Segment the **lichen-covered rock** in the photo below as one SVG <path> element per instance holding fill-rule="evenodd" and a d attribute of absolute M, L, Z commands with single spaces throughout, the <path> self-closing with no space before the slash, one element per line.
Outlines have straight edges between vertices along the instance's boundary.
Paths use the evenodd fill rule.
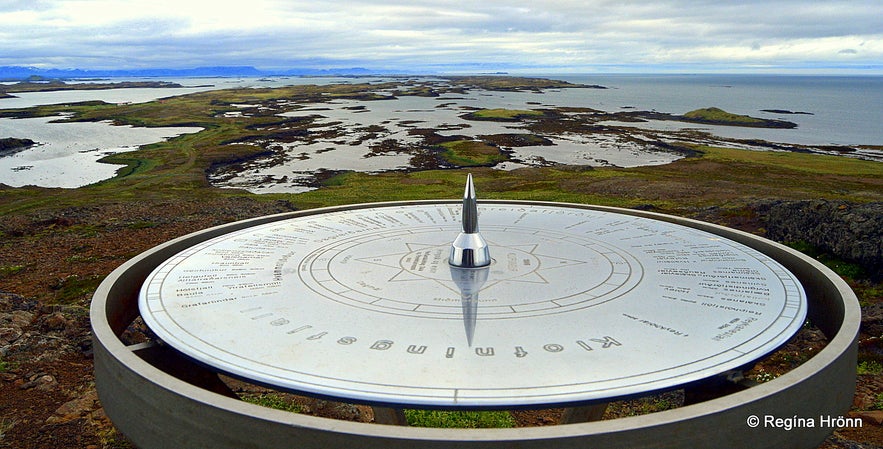
<path fill-rule="evenodd" d="M 871 277 L 877 280 L 883 278 L 883 211 L 883 202 L 861 204 L 824 200 L 790 202 L 777 201 L 768 203 L 758 208 L 766 219 L 767 238 L 782 242 L 804 242 L 839 258 L 859 264 L 866 269 Z"/>

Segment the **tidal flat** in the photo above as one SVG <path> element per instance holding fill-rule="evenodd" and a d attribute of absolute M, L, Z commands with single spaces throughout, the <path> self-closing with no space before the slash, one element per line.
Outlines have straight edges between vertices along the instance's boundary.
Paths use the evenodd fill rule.
<path fill-rule="evenodd" d="M 605 90 L 604 86 L 534 78 L 502 77 L 463 77 L 429 78 L 417 77 L 317 85 L 294 85 L 276 88 L 216 89 L 139 103 L 110 103 L 95 101 L 0 110 L 0 117 L 18 118 L 60 115 L 58 126 L 87 120 L 144 127 L 179 127 L 182 133 L 190 133 L 195 125 L 205 130 L 193 137 L 202 144 L 226 147 L 231 157 L 213 161 L 207 172 L 213 186 L 246 189 L 254 193 L 297 193 L 316 189 L 331 174 L 345 172 L 379 173 L 482 166 L 502 170 L 559 165 L 622 168 L 667 164 L 695 153 L 691 146 L 700 145 L 762 150 L 832 153 L 870 159 L 883 159 L 877 148 L 863 146 L 807 145 L 718 136 L 715 128 L 795 129 L 795 122 L 731 113 L 712 107 L 679 114 L 627 109 L 612 112 L 586 107 L 544 103 L 549 92 L 570 92 L 576 104 L 592 92 Z M 105 179 L 93 177 L 59 184 L 34 183 L 46 187 L 76 187 Z M 476 159 L 468 154 L 481 146 L 483 154 Z M 100 161 L 110 163 L 123 161 L 109 156 Z M 4 170 L 7 178 L 13 177 L 14 166 Z M 6 184 L 24 185 L 21 180 Z M 65 178 L 56 172 L 55 180 Z M 108 166 L 101 173 L 113 171 Z"/>

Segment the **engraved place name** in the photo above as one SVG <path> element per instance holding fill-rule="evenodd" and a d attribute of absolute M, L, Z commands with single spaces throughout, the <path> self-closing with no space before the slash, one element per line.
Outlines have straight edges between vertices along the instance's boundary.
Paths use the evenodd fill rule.
<path fill-rule="evenodd" d="M 237 299 L 233 297 L 227 297 L 222 299 L 201 301 L 193 303 L 185 304 L 181 305 L 181 308 L 184 309 L 203 306 L 215 304 L 229 302 Z"/>
<path fill-rule="evenodd" d="M 721 330 L 725 331 L 712 337 L 712 340 L 717 341 L 721 341 L 731 337 L 736 334 L 744 330 L 757 320 L 757 318 L 751 317 L 745 318 L 735 318 L 717 328 Z"/>
<path fill-rule="evenodd" d="M 672 249 L 669 248 L 665 249 L 649 249 L 644 251 L 644 253 L 652 258 L 657 262 L 662 263 L 686 263 L 691 261 L 692 252 L 678 249 Z"/>
<path fill-rule="evenodd" d="M 282 281 L 277 281 L 273 281 L 265 282 L 249 282 L 234 284 L 224 284 L 223 288 L 233 291 L 238 290 L 253 290 L 276 289 L 282 286 Z"/>
<path fill-rule="evenodd" d="M 668 333 L 675 336 L 684 337 L 689 337 L 688 333 L 682 330 L 679 330 L 673 327 L 650 320 L 642 318 L 625 313 L 621 315 L 638 323 L 651 328 Z"/>
<path fill-rule="evenodd" d="M 258 306 L 242 310 L 238 312 L 252 321 L 266 323 L 270 328 L 274 328 L 287 337 L 296 338 L 305 342 L 314 342 L 330 340 L 341 346 L 359 346 L 367 350 L 381 352 L 403 352 L 414 355 L 422 355 L 441 357 L 445 359 L 451 359 L 463 357 L 513 357 L 520 359 L 539 354 L 583 354 L 623 347 L 623 343 L 618 339 L 608 335 L 576 339 L 565 343 L 530 343 L 508 346 L 480 346 L 470 347 L 422 344 L 414 341 L 403 342 L 392 339 L 366 339 L 351 335 L 332 336 L 332 331 L 312 324 L 298 323 Z M 218 302 L 232 299 L 213 301 Z"/>
<path fill-rule="evenodd" d="M 743 313 L 758 316 L 762 316 L 763 312 L 756 310 L 738 306 L 734 305 L 730 305 L 707 302 L 701 302 L 700 305 L 708 308 L 722 310 L 726 311 Z"/>
<path fill-rule="evenodd" d="M 660 268 L 657 273 L 664 276 L 678 276 L 694 278 L 700 277 L 705 275 L 705 271 L 696 270 L 696 269 L 673 267 L 667 267 L 663 268 Z"/>

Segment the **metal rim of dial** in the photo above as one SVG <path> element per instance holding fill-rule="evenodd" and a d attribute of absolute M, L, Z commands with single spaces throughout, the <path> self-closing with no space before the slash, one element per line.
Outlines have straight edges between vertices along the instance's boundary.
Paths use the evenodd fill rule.
<path fill-rule="evenodd" d="M 709 439 L 726 442 L 745 440 L 763 442 L 759 447 L 775 447 L 776 442 L 793 441 L 795 435 L 764 428 L 745 433 L 746 418 L 753 415 L 802 416 L 836 415 L 848 409 L 854 385 L 855 345 L 859 315 L 856 297 L 838 277 L 812 259 L 756 236 L 701 222 L 640 211 L 579 205 L 564 205 L 646 217 L 701 229 L 737 241 L 773 257 L 797 275 L 808 291 L 810 318 L 831 338 L 828 346 L 802 366 L 764 385 L 696 405 L 639 417 L 538 429 L 497 429 L 482 431 L 443 429 L 413 429 L 344 422 L 278 412 L 225 398 L 169 376 L 125 348 L 117 337 L 138 313 L 131 296 L 154 268 L 178 251 L 221 234 L 293 216 L 317 214 L 346 208 L 334 208 L 292 213 L 235 223 L 185 236 L 140 255 L 111 274 L 100 287 L 93 300 L 92 317 L 95 345 L 96 384 L 109 417 L 141 447 L 157 447 L 158 441 L 200 441 L 195 447 L 207 444 L 235 447 L 245 439 L 259 447 L 270 447 L 277 440 L 306 435 L 316 439 L 317 447 L 345 441 L 358 447 L 392 444 L 391 448 L 431 444 L 468 447 L 489 447 L 517 440 L 536 448 L 554 442 L 555 447 L 567 447 L 575 442 L 615 442 L 634 447 L 682 434 L 686 428 L 708 427 L 707 432 L 699 432 L 703 440 L 682 439 L 684 448 Z M 820 428 L 804 432 L 805 447 L 821 440 L 828 431 Z M 215 425 L 178 418 L 188 413 L 215 417 Z M 240 435 L 243 428 L 264 428 L 268 433 Z M 504 202 L 529 206 L 550 203 Z M 818 398 L 814 401 L 805 401 L 811 391 Z M 395 204 L 425 204 L 433 202 L 409 202 Z M 189 437 L 181 440 L 180 432 L 190 433 Z M 356 208 L 378 207 L 369 203 Z"/>

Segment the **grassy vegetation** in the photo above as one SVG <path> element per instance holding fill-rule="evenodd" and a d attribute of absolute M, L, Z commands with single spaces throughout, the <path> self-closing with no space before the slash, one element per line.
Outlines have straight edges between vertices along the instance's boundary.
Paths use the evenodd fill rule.
<path fill-rule="evenodd" d="M 83 277 L 76 275 L 72 275 L 58 279 L 52 287 L 56 292 L 54 299 L 56 303 L 67 304 L 71 304 L 76 303 L 84 298 L 91 296 L 103 279 L 103 276 L 89 276 Z"/>
<path fill-rule="evenodd" d="M 442 411 L 405 409 L 405 416 L 409 425 L 416 427 L 453 428 L 511 428 L 516 426 L 515 420 L 508 411 Z"/>
<path fill-rule="evenodd" d="M 678 408 L 683 401 L 675 400 L 675 395 L 671 392 L 669 392 L 622 401 L 618 401 L 610 403 L 605 413 L 606 416 L 617 417 L 637 416 Z"/>
<path fill-rule="evenodd" d="M 578 84 L 573 84 L 565 81 L 542 78 L 530 78 L 506 76 L 453 76 L 448 78 L 459 84 L 493 90 L 524 91 L 528 90 L 535 91 L 543 89 L 558 88 L 589 87 L 596 88 L 601 86 L 590 86 Z"/>
<path fill-rule="evenodd" d="M 467 140 L 459 140 L 457 141 L 447 142 L 440 144 L 446 150 L 441 156 L 451 164 L 463 167 L 480 166 L 491 166 L 509 159 L 501 153 L 499 148 L 479 141 Z"/>
<path fill-rule="evenodd" d="M 3 417 L 0 420 L 0 444 L 2 444 L 7 434 L 18 422 L 14 419 Z"/>
<path fill-rule="evenodd" d="M 467 115 L 469 118 L 481 120 L 517 121 L 524 118 L 544 116 L 543 111 L 494 108 L 496 109 L 483 109 L 475 111 Z"/>
<path fill-rule="evenodd" d="M 852 279 L 863 279 L 868 275 L 860 265 L 842 260 L 824 252 L 813 246 L 805 242 L 785 242 L 786 245 L 818 260 L 840 276 Z"/>
<path fill-rule="evenodd" d="M 837 175 L 858 178 L 883 178 L 883 164 L 876 162 L 838 156 L 803 153 L 767 151 L 751 151 L 731 148 L 699 147 L 705 160 L 716 161 L 727 163 L 745 163 L 767 168 L 779 168 L 807 175 Z"/>
<path fill-rule="evenodd" d="M 6 277 L 11 276 L 19 272 L 24 269 L 24 265 L 13 265 L 9 266 L 0 266 L 0 280 Z"/>
<path fill-rule="evenodd" d="M 409 425 L 417 427 L 456 428 L 506 428 L 515 427 L 515 420 L 508 411 L 490 411 L 486 412 L 466 411 L 440 411 L 407 409 L 403 411 Z M 296 413 L 303 413 L 302 407 L 293 401 L 277 393 L 251 393 L 240 395 L 243 401 L 265 407 Z"/>
<path fill-rule="evenodd" d="M 260 394 L 246 394 L 241 396 L 241 399 L 246 402 L 270 408 L 296 413 L 301 413 L 301 407 L 289 400 L 275 393 L 262 393 Z"/>
<path fill-rule="evenodd" d="M 700 157 L 683 159 L 671 164 L 624 169 L 618 168 L 583 169 L 571 167 L 547 167 L 500 171 L 484 168 L 470 168 L 476 179 L 476 188 L 482 197 L 489 198 L 557 201 L 631 207 L 651 205 L 657 209 L 674 213 L 683 213 L 698 207 L 714 206 L 738 209 L 755 200 L 769 198 L 796 200 L 820 198 L 862 202 L 883 200 L 883 164 L 840 157 L 792 153 L 776 153 L 705 147 L 699 147 Z M 461 194 L 464 170 L 430 170 L 421 172 L 376 174 L 346 173 L 330 178 L 322 189 L 289 197 L 299 207 L 315 207 L 364 202 L 421 199 L 457 198 Z M 811 175 L 813 182 L 806 182 Z"/>
<path fill-rule="evenodd" d="M 883 374 L 883 366 L 880 362 L 872 360 L 868 360 L 862 361 L 857 365 L 857 375 L 876 375 Z"/>
<path fill-rule="evenodd" d="M 376 85 L 345 84 L 322 86 L 292 86 L 274 89 L 238 89 L 209 91 L 137 104 L 113 105 L 101 102 L 43 106 L 26 110 L 4 110 L 3 116 L 71 114 L 70 120 L 111 120 L 117 123 L 144 126 L 199 126 L 204 131 L 184 135 L 131 152 L 108 156 L 104 162 L 124 164 L 116 178 L 75 190 L 24 188 L 3 190 L 0 194 L 0 215 L 43 208 L 78 207 L 101 203 L 170 200 L 185 196 L 191 199 L 252 195 L 237 190 L 211 188 L 206 179 L 206 170 L 214 164 L 246 159 L 265 150 L 261 146 L 243 143 L 268 137 L 280 128 L 310 132 L 312 119 L 279 117 L 275 111 L 261 112 L 264 105 L 320 102 L 330 97 L 365 99 L 365 94 L 397 86 L 393 83 Z M 697 147 L 703 155 L 666 165 L 626 169 L 600 168 L 593 170 L 542 167 L 503 172 L 474 168 L 477 186 L 485 197 L 594 203 L 629 207 L 648 206 L 675 213 L 689 207 L 712 205 L 736 208 L 755 198 L 806 199 L 811 198 L 833 198 L 851 201 L 879 201 L 882 196 L 883 164 L 834 156 Z M 322 190 L 298 195 L 262 195 L 261 200 L 289 199 L 298 207 L 421 198 L 457 198 L 461 193 L 464 172 L 446 170 L 405 173 L 398 172 L 375 175 L 348 173 L 329 179 Z M 496 146 L 470 141 L 444 143 L 444 158 L 454 165 L 465 167 L 489 165 L 505 159 Z M 479 118 L 503 120 L 542 116 L 544 111 L 509 109 L 482 109 L 472 114 Z M 506 89 L 532 88 L 532 83 L 511 79 L 482 78 L 469 82 L 506 83 Z M 249 112 L 243 117 L 225 117 L 226 111 Z M 805 182 L 812 175 L 813 183 Z"/>
<path fill-rule="evenodd" d="M 765 120 L 745 115 L 741 115 L 730 113 L 715 107 L 710 107 L 691 111 L 684 114 L 686 118 L 696 119 L 713 122 L 740 124 L 759 124 L 764 122 Z"/>

